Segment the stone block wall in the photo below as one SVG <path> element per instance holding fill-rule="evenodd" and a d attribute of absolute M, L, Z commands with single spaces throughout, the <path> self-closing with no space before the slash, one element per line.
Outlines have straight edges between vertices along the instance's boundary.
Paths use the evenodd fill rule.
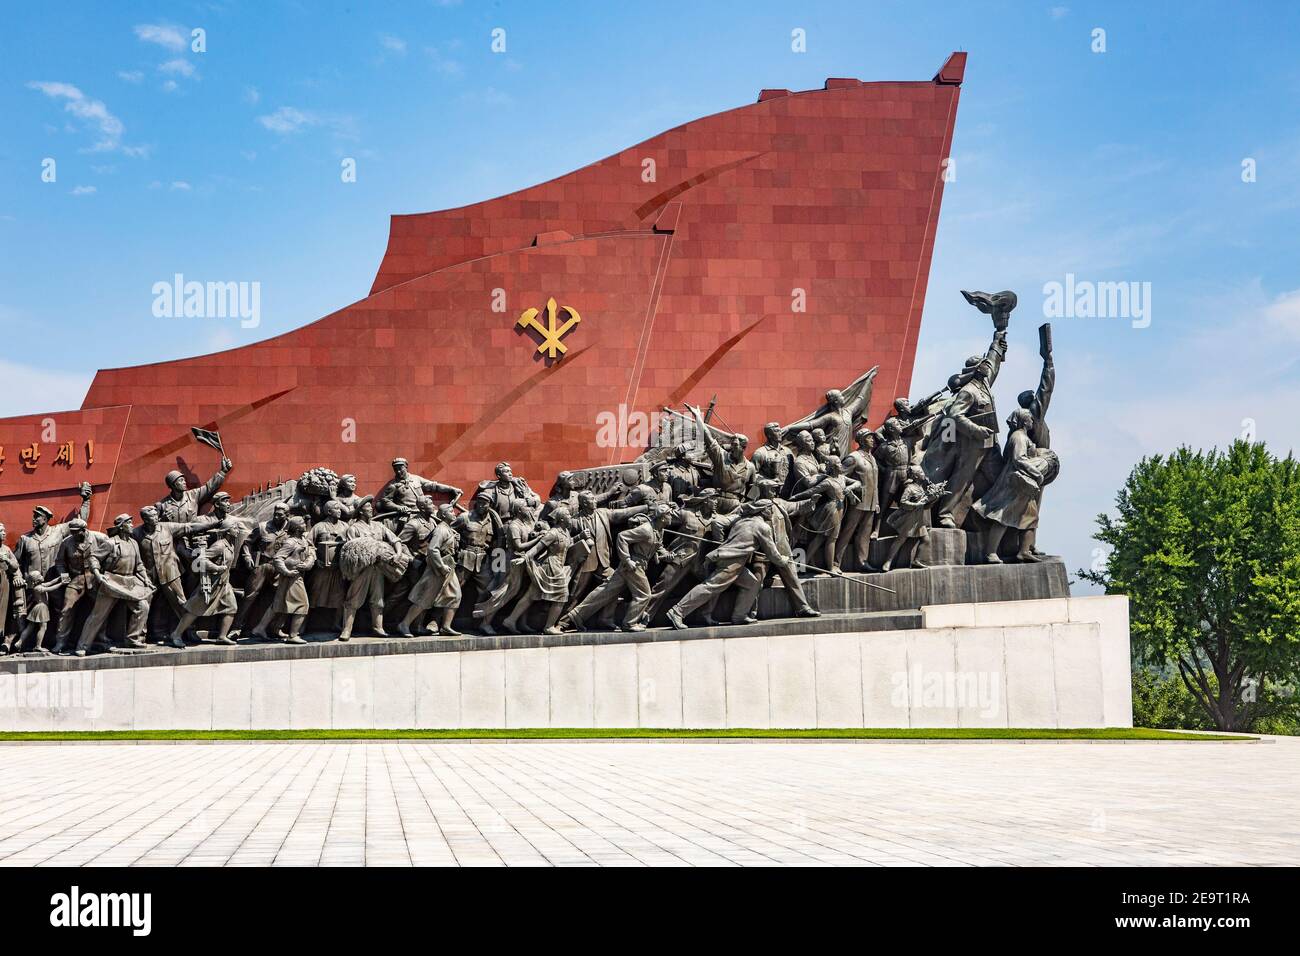
<path fill-rule="evenodd" d="M 919 629 L 675 639 L 653 631 L 645 641 L 321 658 L 0 674 L 0 730 L 483 728 L 526 727 L 784 728 L 849 727 L 1124 727 L 1132 724 L 1127 597 L 1101 596 L 926 607 Z"/>

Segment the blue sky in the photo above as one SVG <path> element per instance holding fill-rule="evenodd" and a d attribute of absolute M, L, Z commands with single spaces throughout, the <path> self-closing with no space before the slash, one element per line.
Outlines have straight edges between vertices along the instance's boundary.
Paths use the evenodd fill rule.
<path fill-rule="evenodd" d="M 78 406 L 95 368 L 172 358 L 250 342 L 309 322 L 366 295 L 385 245 L 389 214 L 457 206 L 546 180 L 688 120 L 753 101 L 761 87 L 818 88 L 827 76 L 925 80 L 953 49 L 970 51 L 953 149 L 957 178 L 946 189 L 913 389 L 916 396 L 935 387 L 986 339 L 987 323 L 959 298 L 958 288 L 1015 289 L 1022 299 L 998 393 L 1003 409 L 1038 379 L 1035 328 L 1043 319 L 1044 283 L 1078 280 L 1151 283 L 1150 326 L 1136 329 L 1128 319 L 1054 318 L 1060 388 L 1051 418 L 1063 473 L 1047 496 L 1042 544 L 1076 567 L 1092 562 L 1091 525 L 1138 457 L 1186 443 L 1224 446 L 1248 428 L 1279 451 L 1296 446 L 1300 430 L 1291 411 L 1300 377 L 1300 266 L 1294 234 L 1300 214 L 1300 7 L 1290 3 L 675 3 L 464 3 L 7 3 L 0 24 L 0 416 Z M 256 330 L 213 319 L 155 319 L 151 286 L 179 271 L 189 278 L 260 281 L 263 319 Z M 357 159 L 357 182 L 340 182 L 341 158 Z M 806 30 L 807 52 L 791 52 L 792 29 Z M 192 28 L 206 31 L 206 52 L 190 50 Z M 506 53 L 490 51 L 493 29 L 505 29 Z M 43 159 L 56 160 L 56 181 L 41 181 Z M 1255 182 L 1242 182 L 1243 161 L 1254 160 Z M 1095 29 L 1105 30 L 1105 52 L 1093 52 Z"/>

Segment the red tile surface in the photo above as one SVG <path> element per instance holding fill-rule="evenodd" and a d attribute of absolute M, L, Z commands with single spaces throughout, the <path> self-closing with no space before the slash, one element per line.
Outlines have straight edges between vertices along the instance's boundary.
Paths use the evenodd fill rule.
<path fill-rule="evenodd" d="M 31 526 L 31 513 L 36 504 L 44 504 L 61 520 L 76 514 L 82 501 L 77 489 L 82 481 L 89 482 L 97 496 L 92 501 L 91 522 L 102 524 L 110 522 L 107 493 L 112 483 L 121 444 L 131 410 L 129 405 L 54 412 L 0 419 L 0 520 L 7 528 L 7 543 L 11 548 Z M 35 453 L 25 465 L 21 451 L 35 447 Z M 71 454 L 59 460 L 60 449 L 71 442 Z"/>
<path fill-rule="evenodd" d="M 112 481 L 96 508 L 95 521 L 159 498 L 165 471 L 179 466 L 202 480 L 216 467 L 216 453 L 191 441 L 190 425 L 218 426 L 236 466 L 226 487 L 236 496 L 320 464 L 357 473 L 362 490 L 378 490 L 399 453 L 421 474 L 469 487 L 503 457 L 542 491 L 562 468 L 611 463 L 636 456 L 638 447 L 606 447 L 597 441 L 598 415 L 654 412 L 664 404 L 716 402 L 722 423 L 756 436 L 766 420 L 796 420 L 870 366 L 881 366 L 870 417 L 877 422 L 893 398 L 908 391 L 942 192 L 941 164 L 950 145 L 965 54 L 954 54 L 933 81 L 885 83 L 829 80 L 824 90 L 763 97 L 760 102 L 690 122 L 548 183 L 461 209 L 392 217 L 388 246 L 370 296 L 299 330 L 240 349 L 153 365 L 100 371 L 78 415 L 126 414 L 104 406 L 130 406 Z M 515 328 L 523 309 L 543 308 L 550 297 L 582 314 L 565 357 L 550 365 L 536 354 L 537 334 Z M 38 416 L 0 421 L 7 458 L 0 484 L 0 517 L 24 530 L 32 492 L 66 496 L 67 490 L 19 485 L 10 448 Z M 791 311 L 794 289 L 805 290 L 806 312 Z M 496 289 L 505 290 L 505 311 L 492 310 Z M 646 159 L 654 159 L 654 182 L 643 181 Z M 347 419 L 355 422 L 355 442 L 343 441 Z"/>

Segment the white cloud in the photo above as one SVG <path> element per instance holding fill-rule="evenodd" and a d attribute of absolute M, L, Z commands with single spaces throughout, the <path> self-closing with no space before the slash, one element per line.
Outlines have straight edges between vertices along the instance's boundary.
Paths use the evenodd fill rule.
<path fill-rule="evenodd" d="M 320 121 L 314 114 L 302 111 L 292 107 L 282 106 L 272 113 L 257 117 L 257 121 L 267 129 L 273 132 L 284 135 L 295 133 L 306 127 L 317 125 Z"/>
<path fill-rule="evenodd" d="M 110 151 L 118 149 L 124 129 L 122 122 L 110 112 L 102 101 L 89 98 L 76 86 L 63 82 L 32 81 L 27 84 L 28 88 L 38 90 L 51 99 L 64 100 L 64 110 L 78 118 L 87 127 L 97 130 L 100 138 L 91 149 L 95 151 Z"/>
<path fill-rule="evenodd" d="M 395 54 L 401 56 L 407 52 L 407 44 L 405 40 L 399 37 L 388 34 L 380 34 L 379 41 L 385 52 Z"/>
<path fill-rule="evenodd" d="M 53 371 L 40 367 L 24 365 L 0 359 L 0 380 L 5 381 L 5 388 L 0 389 L 0 418 L 39 412 L 49 409 L 78 409 L 88 390 L 93 375 Z"/>
<path fill-rule="evenodd" d="M 1300 336 L 1300 288 L 1282 294 L 1263 308 L 1264 319 L 1294 335 Z"/>
<path fill-rule="evenodd" d="M 300 110 L 294 107 L 282 106 L 271 113 L 258 116 L 256 121 L 267 130 L 283 136 L 292 135 L 310 127 L 325 127 L 341 138 L 355 138 L 354 122 L 351 117 L 322 114 L 311 111 Z"/>
<path fill-rule="evenodd" d="M 1049 9 L 1049 13 L 1052 19 L 1061 19 L 1068 15 L 1069 11 L 1069 8 L 1065 6 L 1055 6 Z"/>
<path fill-rule="evenodd" d="M 133 71 L 118 71 L 117 76 L 126 83 L 138 84 L 142 82 L 144 76 L 143 71 L 135 70 Z"/>
<path fill-rule="evenodd" d="M 452 58 L 445 56 L 443 52 L 434 46 L 426 46 L 424 51 L 436 71 L 447 76 L 459 76 L 463 74 L 463 68 L 460 62 Z"/>
<path fill-rule="evenodd" d="M 183 181 L 173 181 L 170 185 L 170 189 L 174 191 L 190 191 L 192 188 L 189 182 Z"/>
<path fill-rule="evenodd" d="M 178 85 L 175 80 L 168 79 L 161 86 L 162 90 L 169 93 L 174 92 L 178 89 Z"/>
<path fill-rule="evenodd" d="M 243 97 L 247 103 L 255 105 L 259 102 L 261 97 L 258 89 L 253 86 L 245 86 Z"/>
<path fill-rule="evenodd" d="M 193 77 L 197 74 L 197 70 L 191 62 L 182 58 L 174 58 L 163 63 L 158 66 L 158 71 L 168 75 L 188 77 Z"/>
<path fill-rule="evenodd" d="M 173 25 L 156 24 L 135 25 L 134 30 L 135 34 L 141 41 L 156 44 L 170 50 L 178 52 L 187 48 L 189 44 L 189 36 L 179 28 Z"/>
<path fill-rule="evenodd" d="M 97 187 L 90 185 L 78 185 L 71 190 L 71 194 L 75 196 L 88 195 L 93 194 L 97 192 Z"/>

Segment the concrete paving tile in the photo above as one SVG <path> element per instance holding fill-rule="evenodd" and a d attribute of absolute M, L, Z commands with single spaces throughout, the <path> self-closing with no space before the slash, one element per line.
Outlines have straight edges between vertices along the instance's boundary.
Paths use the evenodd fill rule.
<path fill-rule="evenodd" d="M 0 777 L 0 865 L 263 866 L 267 865 L 478 866 L 697 866 L 1285 865 L 1295 862 L 1300 834 L 1300 740 L 1264 744 L 1073 746 L 890 744 L 564 744 L 328 743 L 8 748 Z M 1237 812 L 1229 819 L 1217 810 L 1229 790 Z"/>

